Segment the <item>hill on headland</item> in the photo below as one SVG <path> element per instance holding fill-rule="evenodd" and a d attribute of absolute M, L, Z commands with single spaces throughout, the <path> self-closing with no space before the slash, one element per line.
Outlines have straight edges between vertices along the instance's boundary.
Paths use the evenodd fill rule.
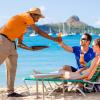
<path fill-rule="evenodd" d="M 67 19 L 65 23 L 71 26 L 76 27 L 80 27 L 88 25 L 83 22 L 81 21 L 80 20 L 78 16 L 72 16 L 68 19 Z"/>
<path fill-rule="evenodd" d="M 62 32 L 67 34 L 76 33 L 80 33 L 80 34 L 85 32 L 99 34 L 100 32 L 100 28 L 96 28 L 87 24 L 88 23 L 84 23 L 83 20 L 82 22 L 78 16 L 75 15 L 70 17 L 64 22 L 56 23 L 45 24 L 43 25 L 39 25 L 40 28 L 46 32 L 48 33 L 52 32 L 50 33 L 55 33 Z"/>

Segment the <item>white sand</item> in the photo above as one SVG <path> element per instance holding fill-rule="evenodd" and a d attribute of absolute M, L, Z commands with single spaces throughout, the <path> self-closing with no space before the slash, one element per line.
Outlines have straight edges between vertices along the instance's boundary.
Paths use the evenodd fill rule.
<path fill-rule="evenodd" d="M 33 86 L 29 86 L 30 91 L 30 95 L 25 86 L 20 86 L 15 88 L 15 92 L 20 93 L 26 96 L 22 97 L 7 97 L 6 88 L 0 88 L 0 100 L 36 100 L 36 88 L 34 84 Z M 70 93 L 66 92 L 65 95 L 65 99 L 61 93 L 57 93 L 52 95 L 53 96 L 47 96 L 46 95 L 45 100 L 100 100 L 100 92 L 96 93 L 87 93 L 86 96 L 87 97 L 85 97 L 81 95 L 79 95 L 79 94 L 74 92 L 73 94 L 72 92 Z M 39 99 L 37 100 L 43 100 L 42 90 L 42 86 L 40 84 L 39 87 Z"/>

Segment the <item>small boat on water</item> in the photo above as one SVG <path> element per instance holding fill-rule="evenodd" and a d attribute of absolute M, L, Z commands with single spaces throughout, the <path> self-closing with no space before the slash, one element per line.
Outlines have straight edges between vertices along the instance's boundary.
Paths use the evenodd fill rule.
<path fill-rule="evenodd" d="M 52 33 L 51 26 L 49 29 L 49 35 L 54 35 Z"/>
<path fill-rule="evenodd" d="M 34 30 L 34 32 L 29 35 L 32 36 L 37 36 L 37 34 L 35 32 Z"/>

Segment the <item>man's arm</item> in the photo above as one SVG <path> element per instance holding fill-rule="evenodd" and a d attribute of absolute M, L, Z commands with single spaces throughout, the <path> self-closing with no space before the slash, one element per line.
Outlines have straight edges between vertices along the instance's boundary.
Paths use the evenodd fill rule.
<path fill-rule="evenodd" d="M 58 35 L 59 41 L 58 39 L 58 44 L 64 49 L 69 52 L 73 52 L 73 48 L 64 44 L 62 40 L 62 33 L 61 31 Z"/>
<path fill-rule="evenodd" d="M 22 43 L 22 39 L 18 39 L 18 47 L 19 47 L 23 49 L 30 50 L 34 51 L 39 50 L 46 48 L 48 48 L 48 46 L 33 46 L 29 47 L 26 45 Z"/>
<path fill-rule="evenodd" d="M 69 52 L 73 52 L 73 48 L 64 44 L 65 43 L 62 42 L 58 43 L 58 44 L 67 51 Z"/>
<path fill-rule="evenodd" d="M 28 50 L 32 50 L 32 48 L 27 46 L 26 45 L 22 43 L 22 37 L 18 39 L 18 47 Z"/>
<path fill-rule="evenodd" d="M 31 26 L 33 29 L 34 30 L 39 34 L 44 37 L 48 39 L 52 40 L 56 42 L 58 42 L 59 38 L 58 37 L 56 38 L 49 36 L 46 32 L 42 31 L 39 27 L 35 25 L 31 25 Z"/>

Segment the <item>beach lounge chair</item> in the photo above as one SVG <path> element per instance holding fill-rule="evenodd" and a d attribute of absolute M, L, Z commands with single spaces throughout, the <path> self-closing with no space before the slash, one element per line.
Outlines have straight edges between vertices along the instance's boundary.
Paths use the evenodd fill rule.
<path fill-rule="evenodd" d="M 97 91 L 97 90 L 95 86 L 96 84 L 100 84 L 100 81 L 98 81 L 98 78 L 100 78 L 100 65 L 99 65 L 96 70 L 96 71 L 90 81 L 85 80 L 83 81 L 87 83 L 83 85 L 85 86 L 84 87 L 89 90 L 92 91 L 94 87 L 95 91 Z"/>
<path fill-rule="evenodd" d="M 89 81 L 85 80 L 77 80 L 69 79 L 57 78 L 59 77 L 58 73 L 56 76 L 53 72 L 53 74 L 36 74 L 34 78 L 34 75 L 29 76 L 24 78 L 24 82 L 28 90 L 30 89 L 28 87 L 26 81 L 36 81 L 36 85 L 37 97 L 38 99 L 38 82 L 41 81 L 42 82 L 43 90 L 43 99 L 45 95 L 44 92 L 44 88 L 47 92 L 48 91 L 45 84 L 43 83 L 47 81 L 48 82 L 61 82 L 62 83 L 63 93 L 64 97 L 65 95 L 65 91 L 64 84 L 65 82 L 80 83 L 84 84 L 84 88 L 85 88 L 91 91 L 93 90 L 95 84 L 100 84 L 100 82 L 96 82 L 98 78 L 100 75 L 100 64 L 97 68 L 95 73 Z M 81 90 L 77 84 L 72 84 L 71 87 L 77 90 L 84 96 L 86 96 L 86 93 L 85 95 L 84 91 Z M 62 85 L 57 85 L 59 86 L 53 89 L 51 85 L 50 86 L 52 91 L 50 92 L 49 93 L 49 94 L 53 93 L 55 89 L 56 89 L 60 86 Z M 70 85 L 66 86 L 69 87 L 69 86 Z"/>

